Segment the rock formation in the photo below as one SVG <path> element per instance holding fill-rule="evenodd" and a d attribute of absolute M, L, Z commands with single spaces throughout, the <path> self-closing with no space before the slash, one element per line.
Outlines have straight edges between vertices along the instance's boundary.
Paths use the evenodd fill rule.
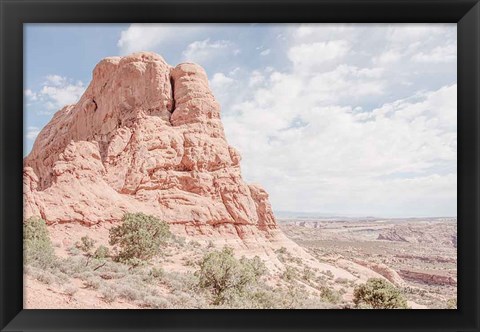
<path fill-rule="evenodd" d="M 194 63 L 184 63 L 172 68 L 159 56 L 153 53 L 138 53 L 129 56 L 105 58 L 94 68 L 92 81 L 78 102 L 59 110 L 38 135 L 31 152 L 24 160 L 24 218 L 37 214 L 50 223 L 79 222 L 87 225 L 120 220 L 125 212 L 141 212 L 154 215 L 174 225 L 183 225 L 187 232 L 207 232 L 212 228 L 222 228 L 241 236 L 245 230 L 274 230 L 276 225 L 267 194 L 260 186 L 245 184 L 241 177 L 239 153 L 227 143 L 220 115 L 220 108 L 209 87 L 206 72 Z"/>
<path fill-rule="evenodd" d="M 414 228 L 408 224 L 398 224 L 392 228 L 386 229 L 379 234 L 377 238 L 379 240 L 401 242 L 405 242 L 415 244 L 425 244 L 436 245 L 441 243 L 444 246 L 456 248 L 457 244 L 456 223 L 454 222 L 438 223 L 430 223 L 421 221 L 417 221 Z"/>
<path fill-rule="evenodd" d="M 398 287 L 404 287 L 405 283 L 404 281 L 397 272 L 388 266 L 384 264 L 372 262 L 365 261 L 358 259 L 353 259 L 353 263 L 354 262 L 362 266 L 366 267 L 382 276 L 394 285 Z"/>
<path fill-rule="evenodd" d="M 438 274 L 425 271 L 415 271 L 403 269 L 398 272 L 404 279 L 426 284 L 431 285 L 446 285 L 457 286 L 457 279 L 451 276 Z"/>

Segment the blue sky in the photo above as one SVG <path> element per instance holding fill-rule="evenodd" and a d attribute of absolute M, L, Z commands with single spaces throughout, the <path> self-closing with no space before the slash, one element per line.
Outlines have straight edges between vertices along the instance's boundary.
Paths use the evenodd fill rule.
<path fill-rule="evenodd" d="M 247 181 L 261 184 L 269 192 L 274 211 L 283 210 L 351 215 L 404 216 L 456 216 L 457 155 L 456 108 L 456 24 L 349 24 L 107 24 L 26 24 L 25 29 L 25 132 L 24 155 L 28 154 L 39 131 L 63 105 L 75 102 L 89 83 L 94 66 L 104 57 L 127 54 L 138 51 L 153 51 L 161 54 L 171 66 L 186 61 L 198 62 L 208 72 L 211 88 L 222 106 L 222 117 L 229 143 L 239 150 L 242 156 L 242 174 Z"/>

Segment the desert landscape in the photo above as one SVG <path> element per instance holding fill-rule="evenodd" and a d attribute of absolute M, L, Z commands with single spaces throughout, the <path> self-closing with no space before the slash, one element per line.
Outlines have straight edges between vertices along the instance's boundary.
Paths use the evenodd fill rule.
<path fill-rule="evenodd" d="M 360 277 L 361 272 L 354 270 L 361 266 L 381 275 L 397 286 L 403 289 L 408 299 L 418 308 L 438 308 L 452 307 L 456 303 L 457 281 L 457 223 L 455 218 L 407 218 L 403 219 L 355 218 L 337 218 L 299 219 L 279 219 L 279 225 L 286 235 L 318 259 L 346 269 Z"/>
<path fill-rule="evenodd" d="M 239 239 L 236 244 L 229 242 L 235 256 L 261 257 L 265 262 L 269 262 L 267 270 L 250 295 L 263 296 L 259 299 L 235 299 L 221 305 L 213 305 L 208 290 L 200 289 L 197 272 L 206 253 L 217 252 L 223 249 L 225 243 L 205 238 L 174 238 L 162 248 L 162 254 L 147 265 L 135 268 L 103 258 L 89 258 L 75 241 L 79 235 L 87 236 L 96 244 L 107 244 L 110 225 L 87 227 L 77 224 L 50 225 L 49 229 L 53 242 L 56 255 L 62 259 L 64 265 L 56 269 L 44 269 L 27 265 L 25 272 L 25 307 L 30 308 L 253 308 L 294 308 L 353 309 L 357 307 L 353 301 L 355 288 L 373 278 L 385 280 L 401 290 L 410 309 L 452 309 L 456 307 L 456 220 L 449 218 L 406 219 L 304 218 L 278 219 L 279 227 L 298 247 L 285 240 L 278 243 L 266 242 L 245 244 Z"/>
<path fill-rule="evenodd" d="M 105 58 L 94 68 L 92 81 L 77 103 L 63 107 L 39 133 L 31 152 L 24 158 L 24 237 L 25 245 L 24 308 L 59 308 L 64 309 L 117 308 L 248 308 L 252 309 L 285 308 L 347 309 L 388 308 L 456 308 L 456 219 L 449 218 L 405 219 L 297 217 L 281 218 L 275 216 L 269 201 L 269 195 L 260 185 L 244 183 L 240 167 L 241 153 L 227 143 L 220 114 L 220 106 L 210 90 L 207 74 L 198 64 L 184 63 L 172 67 L 159 55 L 148 51 L 121 57 Z"/>

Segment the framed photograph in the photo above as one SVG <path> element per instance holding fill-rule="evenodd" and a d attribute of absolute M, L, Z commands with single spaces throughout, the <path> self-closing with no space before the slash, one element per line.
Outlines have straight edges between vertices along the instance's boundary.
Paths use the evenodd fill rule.
<path fill-rule="evenodd" d="M 1 18 L 1 274 L 1 331 L 88 331 L 93 330 L 212 331 L 239 330 L 272 331 L 479 331 L 479 235 L 480 5 L 477 0 L 307 1 L 75 1 L 0 1 Z"/>

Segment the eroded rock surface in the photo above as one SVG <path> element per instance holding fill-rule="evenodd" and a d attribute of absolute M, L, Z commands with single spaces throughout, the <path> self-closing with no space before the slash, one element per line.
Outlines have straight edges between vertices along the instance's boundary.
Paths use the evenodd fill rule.
<path fill-rule="evenodd" d="M 210 226 L 228 228 L 241 235 L 240 225 L 267 230 L 277 227 L 266 192 L 259 186 L 246 184 L 241 177 L 239 153 L 227 143 L 220 115 L 220 107 L 210 89 L 205 71 L 196 64 L 186 63 L 171 68 L 160 56 L 153 53 L 138 53 L 129 56 L 105 58 L 94 68 L 92 81 L 77 104 L 66 106 L 56 113 L 38 136 L 31 152 L 24 160 L 24 218 L 37 214 L 49 223 L 78 222 L 89 225 L 121 219 L 125 212 L 140 212 L 155 215 L 170 223 L 200 229 Z"/>

